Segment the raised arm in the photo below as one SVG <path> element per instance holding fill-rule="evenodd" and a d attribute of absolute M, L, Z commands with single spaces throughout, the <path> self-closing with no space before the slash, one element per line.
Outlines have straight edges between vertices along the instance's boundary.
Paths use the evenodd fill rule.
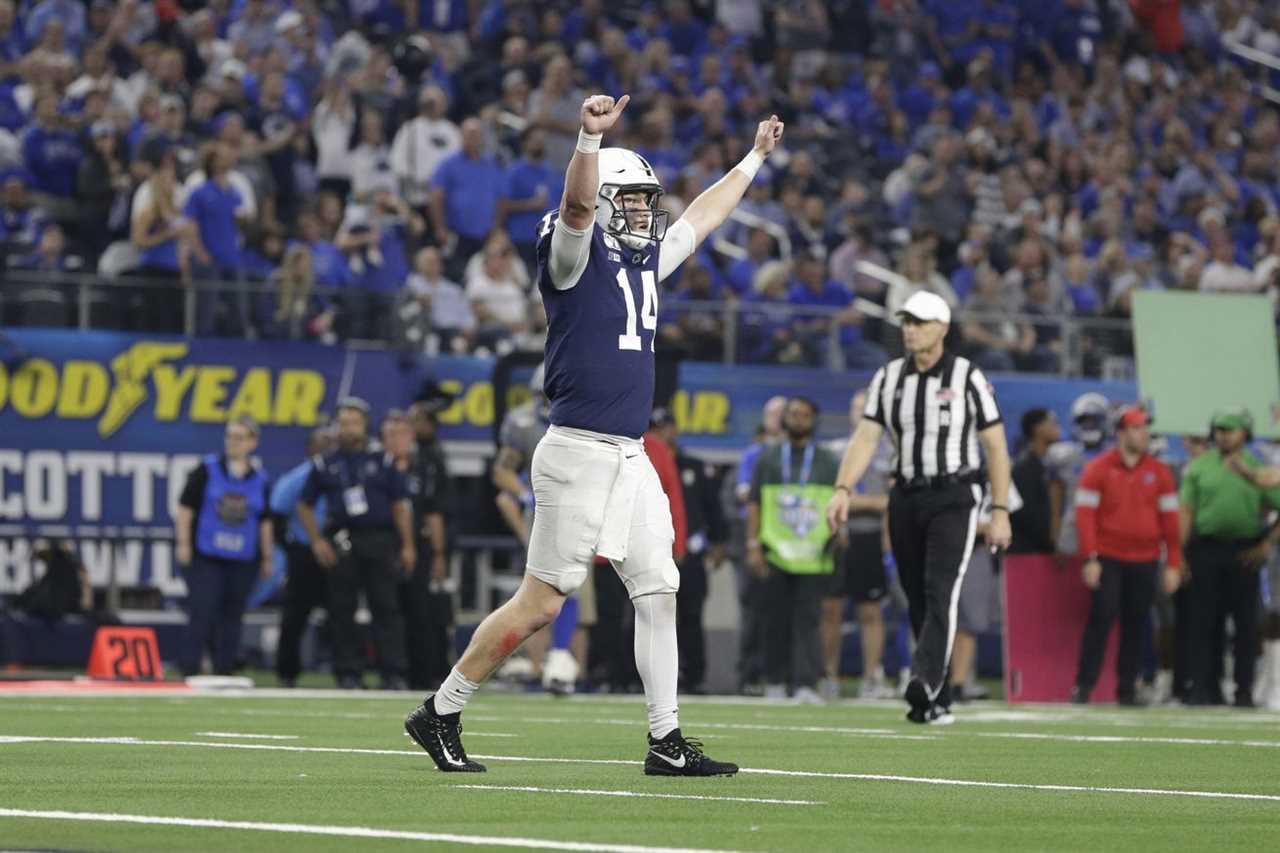
<path fill-rule="evenodd" d="M 591 229 L 594 221 L 597 195 L 599 189 L 598 152 L 604 132 L 613 127 L 629 101 L 629 94 L 617 100 L 605 95 L 594 95 L 585 100 L 580 112 L 581 124 L 577 146 L 568 166 L 558 217 L 552 232 L 548 270 L 552 284 L 558 289 L 570 289 L 576 282 L 586 265 L 589 254 Z"/>
<path fill-rule="evenodd" d="M 764 160 L 774 149 L 783 134 L 784 124 L 775 114 L 768 119 L 759 123 L 753 149 L 732 169 L 718 181 L 697 197 L 686 210 L 680 220 L 692 226 L 695 237 L 695 248 L 711 233 L 720 226 L 739 203 Z"/>
<path fill-rule="evenodd" d="M 576 149 L 568 165 L 565 187 L 560 206 L 561 221 L 577 231 L 589 228 L 594 219 L 596 202 L 595 198 L 599 188 L 598 167 L 598 152 L 604 132 L 612 128 L 629 101 L 629 94 L 617 100 L 607 95 L 594 95 L 585 100 L 580 112 L 581 128 Z"/>

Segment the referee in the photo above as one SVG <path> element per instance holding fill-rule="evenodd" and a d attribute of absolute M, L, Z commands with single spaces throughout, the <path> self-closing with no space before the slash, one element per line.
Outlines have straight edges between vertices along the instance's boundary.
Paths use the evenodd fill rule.
<path fill-rule="evenodd" d="M 956 628 L 958 593 L 974 545 L 983 479 L 978 443 L 983 444 L 992 492 L 992 516 L 987 541 L 993 550 L 1007 548 L 1011 541 L 1008 507 L 1010 464 L 999 410 L 985 375 L 967 359 L 944 352 L 943 342 L 951 320 L 949 305 L 933 293 L 917 292 L 899 309 L 906 357 L 893 360 L 877 371 L 870 384 L 864 415 L 846 451 L 827 510 L 827 522 L 833 531 L 843 529 L 849 513 L 850 496 L 869 465 L 883 432 L 887 429 L 895 449 L 894 481 L 889 500 L 890 538 L 917 642 L 906 698 L 911 707 L 906 718 L 917 723 L 951 723 L 950 698 L 945 688 Z"/>

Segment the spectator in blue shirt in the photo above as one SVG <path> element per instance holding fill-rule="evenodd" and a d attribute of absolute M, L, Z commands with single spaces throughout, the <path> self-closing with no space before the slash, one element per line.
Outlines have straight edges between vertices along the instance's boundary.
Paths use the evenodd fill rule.
<path fill-rule="evenodd" d="M 183 211 L 194 225 L 197 237 L 193 249 L 196 262 L 202 269 L 197 271 L 197 277 L 236 281 L 242 276 L 241 239 L 237 215 L 243 197 L 231 184 L 228 174 L 235 163 L 235 155 L 227 144 L 219 142 L 207 149 L 204 160 L 205 181 L 188 196 Z M 238 337 L 250 326 L 248 294 L 240 289 L 233 290 L 205 288 L 197 293 L 197 334 L 204 336 L 215 334 Z"/>
<path fill-rule="evenodd" d="M 48 221 L 47 217 L 43 210 L 33 204 L 29 196 L 30 177 L 20 171 L 11 171 L 4 176 L 0 189 L 0 244 L 7 253 L 20 253 L 32 250 L 39 242 L 40 236 Z"/>
<path fill-rule="evenodd" d="M 15 63 L 27 53 L 27 42 L 21 27 L 17 24 L 13 0 L 0 0 L 0 66 L 11 63 Z"/>
<path fill-rule="evenodd" d="M 305 211 L 300 214 L 298 221 L 300 242 L 306 244 L 311 250 L 312 264 L 316 283 L 323 287 L 341 287 L 352 282 L 352 274 L 346 258 L 326 233 L 318 213 Z"/>
<path fill-rule="evenodd" d="M 505 215 L 507 232 L 528 269 L 536 268 L 535 250 L 537 225 L 544 214 L 557 204 L 563 191 L 564 171 L 554 169 L 547 163 L 545 153 L 545 132 L 537 128 L 526 130 L 522 140 L 521 157 L 507 168 L 503 197 L 503 210 Z"/>
<path fill-rule="evenodd" d="M 504 171 L 495 159 L 483 153 L 483 127 L 479 119 L 472 117 L 461 124 L 462 150 L 443 161 L 432 179 L 432 222 L 438 244 L 447 249 L 451 248 L 449 267 L 450 278 L 459 279 L 468 259 L 482 248 L 487 236 L 494 228 L 504 187 Z"/>
<path fill-rule="evenodd" d="M 240 246 L 241 238 L 236 213 L 243 200 L 229 180 L 229 172 L 235 164 L 234 155 L 229 146 L 221 142 L 213 144 L 208 150 L 203 163 L 207 179 L 188 197 L 183 211 L 196 225 L 200 237 L 195 250 L 197 261 L 221 279 L 235 279 L 241 270 Z"/>
<path fill-rule="evenodd" d="M 58 21 L 63 25 L 63 41 L 66 48 L 77 55 L 81 53 L 86 33 L 86 5 L 78 0 L 42 0 L 26 14 L 25 31 L 27 42 L 33 44 L 40 41 L 47 22 Z"/>
<path fill-rule="evenodd" d="M 762 265 L 775 255 L 775 244 L 773 239 L 764 229 L 752 228 L 747 235 L 747 255 L 729 265 L 727 273 L 728 283 L 735 294 L 742 297 L 750 292 L 755 277 Z"/>
<path fill-rule="evenodd" d="M 71 198 L 74 194 L 79 165 L 83 152 L 76 136 L 64 127 L 63 121 L 58 112 L 58 96 L 47 91 L 35 99 L 35 123 L 25 131 L 21 139 L 25 164 L 34 181 L 34 190 L 61 198 Z"/>
<path fill-rule="evenodd" d="M 809 256 L 801 258 L 797 266 L 797 282 L 789 293 L 789 301 L 794 305 L 843 309 L 836 313 L 813 319 L 809 331 L 812 336 L 807 344 L 812 362 L 821 365 L 821 354 L 827 347 L 827 332 L 833 324 L 839 328 L 839 342 L 846 365 L 857 368 L 870 368 L 878 366 L 888 357 L 880 346 L 867 340 L 862 329 L 865 318 L 853 305 L 853 296 L 840 281 L 825 279 L 826 265 L 821 257 Z"/>

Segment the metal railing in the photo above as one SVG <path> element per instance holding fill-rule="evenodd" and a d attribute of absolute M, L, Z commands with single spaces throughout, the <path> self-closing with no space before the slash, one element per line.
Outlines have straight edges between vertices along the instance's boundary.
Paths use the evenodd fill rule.
<path fill-rule="evenodd" d="M 198 328 L 197 313 L 207 306 L 203 294 L 220 294 L 229 298 L 223 307 L 244 312 L 247 328 L 254 329 L 254 318 L 271 309 L 275 283 L 248 280 L 183 282 L 130 277 L 112 279 L 89 274 L 8 270 L 0 284 L 0 318 L 17 326 L 123 330 L 145 332 L 171 331 L 194 337 Z M 725 363 L 780 363 L 774 354 L 763 355 L 758 335 L 770 327 L 805 328 L 795 336 L 786 362 L 843 370 L 849 363 L 840 337 L 848 324 L 840 318 L 848 309 L 796 305 L 785 302 L 736 300 L 695 301 L 667 299 L 662 302 L 662 317 L 678 319 L 692 314 L 716 318 L 718 345 L 711 347 L 705 340 L 697 358 Z M 1033 327 L 1057 326 L 1059 373 L 1070 376 L 1084 375 L 1088 365 L 1121 377 L 1129 368 L 1123 363 L 1132 353 L 1131 326 L 1127 320 L 1059 315 L 989 313 L 965 311 L 954 322 L 961 330 L 967 322 L 1029 324 Z M 896 318 L 888 315 L 883 305 L 857 296 L 851 306 L 879 326 L 879 334 L 866 340 L 893 353 L 899 345 Z M 864 261 L 857 264 L 857 272 L 891 284 L 899 282 L 898 273 Z M 169 305 L 181 316 L 168 318 L 168 326 L 153 329 L 137 312 L 154 312 Z M 356 288 L 316 288 L 314 294 L 338 302 L 366 292 Z M 403 347 L 405 343 L 389 338 L 357 341 L 361 347 Z M 1113 369 L 1106 369 L 1106 358 L 1121 359 Z"/>

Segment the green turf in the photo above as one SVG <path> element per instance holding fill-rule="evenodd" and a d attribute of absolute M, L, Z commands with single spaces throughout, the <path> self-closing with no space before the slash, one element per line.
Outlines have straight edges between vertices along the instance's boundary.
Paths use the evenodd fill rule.
<path fill-rule="evenodd" d="M 491 757 L 487 775 L 440 774 L 403 734 L 400 721 L 417 697 L 261 695 L 243 697 L 0 697 L 0 736 L 104 737 L 392 750 L 398 754 L 359 754 L 148 745 L 0 742 L 0 807 L 323 825 L 669 847 L 780 851 L 871 850 L 1272 850 L 1280 837 L 1280 802 L 934 785 L 915 782 L 742 774 L 729 780 L 652 779 L 639 772 L 644 752 L 643 701 L 637 697 L 582 697 L 566 700 L 482 693 L 466 713 L 468 750 Z M 1050 708 L 1018 709 L 988 702 L 961 709 L 958 723 L 946 729 L 910 727 L 893 704 L 812 707 L 690 701 L 681 709 L 685 733 L 703 738 L 708 752 L 746 767 L 1042 784 L 1280 794 L 1280 717 L 1256 712 Z M 422 841 L 336 838 L 227 829 L 143 826 L 0 817 L 0 847 L 91 850 L 289 850 L 409 849 Z M 528 786 L 821 801 L 821 806 L 602 797 L 461 789 L 458 784 Z M 1230 744 L 1015 739 L 1008 733 L 1225 740 Z M 627 765 L 513 762 L 498 755 L 635 761 Z M 290 741 L 226 741 L 196 734 L 209 731 L 299 736 Z"/>

